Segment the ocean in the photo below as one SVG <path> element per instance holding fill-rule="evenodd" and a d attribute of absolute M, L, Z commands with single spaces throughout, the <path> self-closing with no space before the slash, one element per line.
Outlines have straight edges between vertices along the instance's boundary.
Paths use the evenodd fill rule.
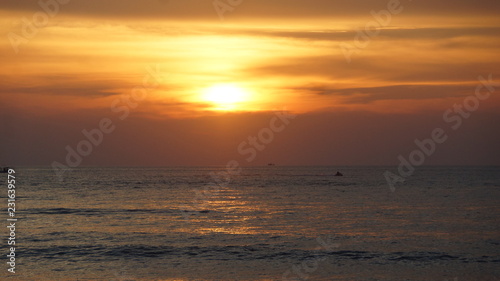
<path fill-rule="evenodd" d="M 2 246 L 4 257 L 0 280 L 399 280 L 500 280 L 500 167 L 420 167 L 403 183 L 398 183 L 393 193 L 383 175 L 386 170 L 395 171 L 396 167 L 296 167 L 266 166 L 262 167 L 245 167 L 238 173 L 224 175 L 226 167 L 102 168 L 74 168 L 60 182 L 51 168 L 16 168 L 15 273 L 9 272 L 9 222 L 5 219 Z M 7 212 L 7 183 L 1 197 Z M 344 174 L 341 178 L 333 175 L 338 171 Z"/>

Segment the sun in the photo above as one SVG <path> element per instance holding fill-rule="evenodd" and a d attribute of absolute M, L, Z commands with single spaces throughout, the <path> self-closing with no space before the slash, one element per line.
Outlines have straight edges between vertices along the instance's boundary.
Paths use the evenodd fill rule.
<path fill-rule="evenodd" d="M 203 100 L 211 103 L 214 105 L 214 109 L 219 110 L 235 110 L 242 103 L 248 100 L 248 93 L 240 87 L 234 85 L 228 84 L 219 84 L 208 88 L 204 91 Z"/>

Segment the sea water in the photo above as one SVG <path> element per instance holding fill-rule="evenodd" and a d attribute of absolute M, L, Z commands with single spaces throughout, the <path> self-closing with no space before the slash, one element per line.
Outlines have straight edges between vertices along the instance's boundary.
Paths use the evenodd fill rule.
<path fill-rule="evenodd" d="M 266 166 L 244 168 L 237 174 L 232 174 L 215 184 L 211 173 L 223 173 L 226 167 L 110 168 L 78 168 L 66 173 L 61 182 L 50 168 L 16 168 L 16 273 L 7 272 L 8 241 L 3 238 L 4 266 L 0 273 L 0 280 L 437 280 L 500 280 L 500 167 L 420 167 L 392 192 L 383 175 L 386 170 L 395 171 L 396 167 L 292 167 Z M 7 184 L 2 196 L 7 212 Z M 8 237 L 8 222 L 4 221 L 4 238 Z M 338 171 L 345 176 L 333 176 Z"/>

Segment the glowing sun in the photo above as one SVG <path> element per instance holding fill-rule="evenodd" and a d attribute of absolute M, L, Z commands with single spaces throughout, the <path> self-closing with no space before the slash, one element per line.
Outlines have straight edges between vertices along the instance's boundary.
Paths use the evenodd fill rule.
<path fill-rule="evenodd" d="M 202 99 L 213 104 L 216 110 L 234 110 L 237 106 L 243 102 L 247 101 L 249 95 L 241 88 L 233 85 L 227 84 L 218 84 L 206 89 L 204 92 Z"/>

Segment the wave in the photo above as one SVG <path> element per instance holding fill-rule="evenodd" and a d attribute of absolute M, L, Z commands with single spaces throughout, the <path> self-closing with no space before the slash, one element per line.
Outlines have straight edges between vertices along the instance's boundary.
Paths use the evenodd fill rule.
<path fill-rule="evenodd" d="M 64 214 L 87 215 L 85 216 L 92 215 L 117 214 L 118 213 L 168 213 L 179 212 L 178 209 L 170 209 L 166 208 L 158 209 L 113 209 L 91 208 L 80 209 L 66 208 L 48 208 L 50 209 L 42 208 L 32 208 L 30 209 L 20 210 L 19 213 L 26 214 L 35 214 L 58 215 Z"/>
<path fill-rule="evenodd" d="M 422 263 L 445 261 L 455 261 L 465 263 L 500 263 L 500 256 L 459 256 L 441 252 L 394 252 L 390 253 L 346 250 L 340 251 L 312 250 L 293 249 L 285 250 L 281 247 L 263 243 L 255 245 L 229 246 L 188 246 L 178 247 L 169 245 L 161 246 L 139 245 L 122 245 L 116 246 L 94 245 L 62 246 L 53 246 L 37 248 L 25 248 L 21 250 L 23 256 L 29 257 L 58 259 L 77 258 L 85 260 L 104 260 L 110 257 L 121 258 L 196 258 L 210 260 L 276 260 L 291 259 L 299 261 L 314 259 L 330 259 L 338 262 L 368 260 L 381 264 L 390 264 L 395 262 Z"/>

